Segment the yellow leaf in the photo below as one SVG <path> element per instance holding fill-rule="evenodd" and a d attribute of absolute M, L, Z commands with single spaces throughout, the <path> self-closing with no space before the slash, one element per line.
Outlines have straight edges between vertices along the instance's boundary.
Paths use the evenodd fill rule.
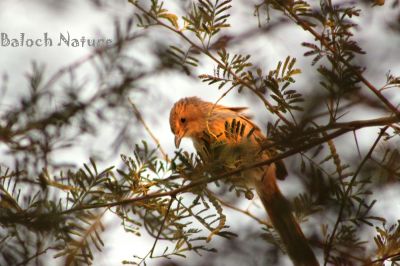
<path fill-rule="evenodd" d="M 292 75 L 301 74 L 301 70 L 299 69 L 292 69 L 289 73 L 290 77 Z"/>
<path fill-rule="evenodd" d="M 159 14 L 159 17 L 167 19 L 176 29 L 179 29 L 178 21 L 178 17 L 174 14 L 170 13 L 161 13 L 163 14 Z"/>
<path fill-rule="evenodd" d="M 56 182 L 51 180 L 47 180 L 47 185 L 48 185 L 64 190 L 71 191 L 73 190 L 78 191 L 79 189 L 79 188 L 67 185 L 65 185 L 61 183 Z"/>

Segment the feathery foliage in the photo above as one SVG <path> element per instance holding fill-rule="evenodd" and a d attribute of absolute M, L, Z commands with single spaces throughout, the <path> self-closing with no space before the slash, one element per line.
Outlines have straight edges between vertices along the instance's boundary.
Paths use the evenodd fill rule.
<path fill-rule="evenodd" d="M 295 216 L 309 231 L 310 242 L 323 265 L 382 265 L 385 261 L 397 265 L 400 258 L 400 225 L 376 211 L 380 203 L 379 193 L 384 193 L 385 186 L 399 186 L 399 156 L 400 113 L 395 95 L 400 86 L 400 78 L 386 68 L 385 84 L 378 86 L 375 78 L 369 79 L 365 70 L 372 64 L 356 34 L 365 12 L 371 12 L 380 7 L 345 1 L 263 0 L 253 6 L 228 0 L 202 0 L 182 5 L 182 14 L 176 14 L 168 9 L 169 2 L 128 0 L 135 15 L 115 24 L 114 45 L 94 50 L 84 58 L 62 68 L 50 77 L 44 64 L 33 63 L 27 76 L 27 92 L 13 106 L 0 105 L 0 139 L 2 158 L 0 165 L 0 265 L 45 265 L 51 257 L 65 265 L 91 265 L 108 245 L 103 233 L 111 230 L 107 223 L 109 217 L 119 222 L 125 233 L 138 240 L 146 233 L 155 241 L 147 254 L 127 254 L 124 264 L 145 265 L 155 259 L 187 258 L 192 253 L 223 252 L 225 246 L 216 247 L 214 239 L 224 238 L 230 251 L 243 246 L 243 242 L 235 236 L 250 237 L 253 244 L 259 242 L 245 230 L 237 230 L 228 213 L 232 210 L 257 222 L 257 234 L 264 249 L 250 259 L 268 253 L 267 264 L 257 261 L 258 265 L 279 264 L 279 259 L 272 261 L 273 254 L 278 258 L 285 252 L 278 236 L 267 220 L 258 217 L 252 208 L 258 204 L 251 187 L 242 179 L 244 170 L 269 164 L 289 157 L 290 179 L 298 181 L 300 189 L 295 189 L 290 197 Z M 256 154 L 244 154 L 240 146 L 230 147 L 224 143 L 205 145 L 204 150 L 194 154 L 179 150 L 169 159 L 158 142 L 154 145 L 141 140 L 143 128 L 149 130 L 141 116 L 146 110 L 141 97 L 147 97 L 144 80 L 157 78 L 160 73 L 172 71 L 197 77 L 209 89 L 217 87 L 223 99 L 228 94 L 241 93 L 241 97 L 254 96 L 263 104 L 270 120 L 262 122 L 261 128 L 267 128 L 268 141 L 260 141 L 260 148 L 271 153 L 271 159 L 260 161 Z M 260 63 L 251 43 L 246 42 L 256 35 L 269 37 L 267 33 L 274 30 L 283 32 L 283 25 L 289 25 L 292 30 L 307 34 L 307 39 L 285 39 L 289 48 L 299 44 L 306 50 L 302 58 L 284 54 L 273 67 Z M 115 139 L 109 140 L 112 155 L 123 146 L 132 147 L 131 152 L 120 156 L 115 166 L 104 166 L 107 157 L 94 150 L 93 156 L 78 166 L 72 165 L 57 157 L 57 152 L 80 146 L 84 136 L 97 136 L 104 125 L 116 129 Z M 231 25 L 235 10 L 244 6 L 256 16 L 249 24 L 260 25 L 255 30 L 240 34 Z M 146 59 L 132 56 L 130 49 L 142 41 L 155 43 L 152 52 L 159 60 L 152 67 L 144 67 Z M 227 122 L 224 133 L 229 138 L 246 138 L 244 125 L 235 121 Z M 166 39 L 154 41 L 149 33 L 157 26 L 180 40 Z M 83 65 L 93 66 L 90 78 L 84 82 L 77 76 Z M 213 63 L 212 73 L 204 73 L 200 67 L 204 61 Z M 0 81 L 0 95 L 6 95 L 8 83 L 6 76 Z M 307 81 L 307 88 L 298 86 L 312 71 L 317 82 Z M 368 129 L 370 133 L 366 142 L 359 137 L 360 129 Z M 136 120 L 132 122 L 130 96 L 138 107 L 134 112 Z M 237 207 L 244 202 L 252 206 L 246 209 Z M 97 89 L 88 93 L 86 88 L 91 86 Z M 357 114 L 361 110 L 363 114 L 362 121 Z"/>

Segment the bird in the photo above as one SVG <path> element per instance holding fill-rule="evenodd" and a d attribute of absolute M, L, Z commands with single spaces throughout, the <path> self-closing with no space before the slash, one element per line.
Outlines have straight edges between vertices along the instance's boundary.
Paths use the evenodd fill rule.
<path fill-rule="evenodd" d="M 228 153 L 240 153 L 233 158 L 239 158 L 241 162 L 253 162 L 257 160 L 266 160 L 277 152 L 271 151 L 266 151 L 260 147 L 267 139 L 258 126 L 252 121 L 251 117 L 245 114 L 247 107 L 229 107 L 205 101 L 198 97 L 186 97 L 177 101 L 171 109 L 169 119 L 171 130 L 175 137 L 175 146 L 179 149 L 182 138 L 187 138 L 191 139 L 197 152 L 204 157 L 205 147 L 223 142 L 228 148 Z M 241 172 L 241 178 L 247 184 L 254 187 L 265 209 L 274 228 L 278 233 L 287 253 L 295 266 L 310 266 L 319 265 L 315 255 L 300 227 L 293 215 L 288 201 L 279 189 L 277 179 L 284 179 L 288 174 L 283 161 L 278 161 L 271 164 Z M 211 158 L 221 161 L 228 156 L 220 156 L 223 158 Z"/>

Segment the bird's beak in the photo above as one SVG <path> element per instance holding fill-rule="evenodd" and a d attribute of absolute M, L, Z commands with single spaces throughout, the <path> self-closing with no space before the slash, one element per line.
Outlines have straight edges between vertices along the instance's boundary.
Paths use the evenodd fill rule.
<path fill-rule="evenodd" d="M 176 135 L 175 136 L 175 147 L 178 148 L 179 148 L 181 140 L 183 136 L 182 136 L 178 134 Z"/>
<path fill-rule="evenodd" d="M 178 132 L 177 133 L 175 136 L 175 147 L 178 148 L 179 148 L 182 138 L 185 137 L 186 131 L 187 130 L 182 130 Z"/>

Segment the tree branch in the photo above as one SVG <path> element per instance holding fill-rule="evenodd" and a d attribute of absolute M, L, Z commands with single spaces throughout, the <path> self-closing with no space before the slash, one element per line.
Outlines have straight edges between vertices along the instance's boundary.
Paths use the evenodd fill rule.
<path fill-rule="evenodd" d="M 264 225 L 269 228 L 273 227 L 272 226 L 272 224 L 270 222 L 262 220 L 257 217 L 251 213 L 247 210 L 244 210 L 237 207 L 225 201 L 219 197 L 214 194 L 216 193 L 214 193 L 208 189 L 207 188 L 208 193 L 211 193 L 220 203 L 222 205 L 226 207 L 236 211 L 244 214 L 255 220 L 260 224 Z"/>
<path fill-rule="evenodd" d="M 235 175 L 247 170 L 267 165 L 283 159 L 290 156 L 309 149 L 319 145 L 331 139 L 333 139 L 346 133 L 361 128 L 359 124 L 357 128 L 351 127 L 347 127 L 339 129 L 333 132 L 311 142 L 304 144 L 273 157 L 266 160 L 245 166 L 232 171 L 227 172 L 221 175 L 216 176 L 211 178 L 202 178 L 182 187 L 170 191 L 162 192 L 158 191 L 141 196 L 137 197 L 109 203 L 101 203 L 97 204 L 89 205 L 78 206 L 61 212 L 59 214 L 63 215 L 77 211 L 88 209 L 92 209 L 105 207 L 109 208 L 121 205 L 131 204 L 135 202 L 146 200 L 153 198 L 164 197 L 188 192 L 191 189 L 195 187 L 220 180 L 225 179 L 233 175 Z M 377 126 L 376 119 L 374 119 L 372 125 L 373 126 Z"/>
<path fill-rule="evenodd" d="M 45 253 L 49 250 L 52 249 L 57 249 L 53 247 L 47 247 L 47 248 L 41 251 L 40 251 L 29 257 L 23 261 L 15 265 L 18 266 L 23 266 L 28 264 L 28 262 L 40 256 Z"/>
<path fill-rule="evenodd" d="M 324 266 L 326 266 L 328 262 L 329 258 L 329 254 L 332 248 L 333 240 L 334 238 L 340 222 L 341 222 L 343 213 L 349 193 L 353 187 L 355 181 L 362 168 L 367 161 L 371 156 L 377 145 L 382 137 L 389 126 L 385 126 L 381 131 L 379 135 L 375 141 L 367 154 L 364 158 L 363 160 L 358 167 L 352 178 L 347 186 L 347 188 L 343 196 L 338 215 L 337 219 L 327 245 L 326 246 L 325 259 Z"/>
<path fill-rule="evenodd" d="M 133 112 L 139 121 L 141 122 L 145 129 L 156 144 L 160 152 L 166 161 L 168 161 L 168 157 L 167 154 L 162 147 L 158 139 L 147 125 L 142 116 L 139 110 L 130 98 L 129 101 L 132 107 Z"/>
<path fill-rule="evenodd" d="M 201 47 L 195 43 L 191 40 L 184 34 L 180 31 L 166 24 L 160 20 L 155 16 L 147 11 L 136 2 L 138 1 L 130 0 L 128 1 L 131 3 L 141 11 L 156 21 L 158 25 L 164 27 L 177 34 L 190 44 L 192 47 L 206 55 L 218 64 L 217 65 L 223 69 L 227 70 L 238 82 L 248 88 L 260 98 L 268 109 L 269 110 L 274 113 L 283 121 L 288 125 L 291 125 L 292 123 L 288 121 L 286 117 L 282 114 L 275 108 L 273 106 L 268 100 L 264 98 L 263 94 L 259 92 L 256 88 L 254 88 L 247 82 L 242 79 L 230 68 L 226 69 L 225 65 L 214 56 L 208 49 Z"/>
<path fill-rule="evenodd" d="M 351 69 L 356 76 L 361 81 L 384 103 L 388 110 L 394 113 L 398 117 L 400 117 L 400 113 L 398 109 L 374 86 L 357 70 L 348 62 L 341 56 L 337 52 L 327 41 L 324 37 L 319 34 L 310 26 L 301 19 L 298 15 L 293 12 L 289 6 L 282 3 L 282 1 L 275 1 L 274 2 L 286 11 L 293 18 L 295 22 L 299 25 L 305 30 L 311 33 L 324 47 L 337 56 L 338 59 L 350 69 Z"/>
<path fill-rule="evenodd" d="M 379 263 L 383 263 L 383 262 L 392 258 L 394 258 L 400 256 L 400 252 L 396 252 L 398 253 L 391 254 L 378 259 L 376 259 L 368 263 L 364 264 L 364 266 L 367 266 L 372 265 L 379 262 Z M 382 265 L 384 264 L 380 264 L 378 265 Z"/>

